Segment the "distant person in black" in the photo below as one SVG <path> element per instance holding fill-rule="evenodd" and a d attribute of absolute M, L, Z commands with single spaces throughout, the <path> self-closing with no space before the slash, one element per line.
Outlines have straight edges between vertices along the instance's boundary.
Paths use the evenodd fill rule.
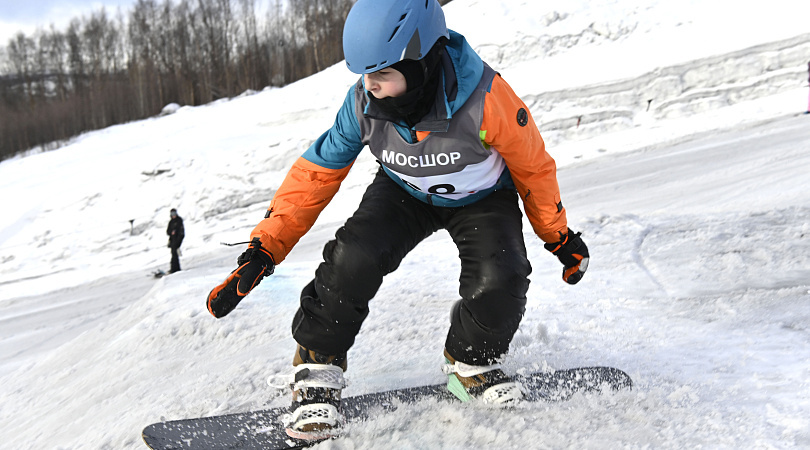
<path fill-rule="evenodd" d="M 179 249 L 184 238 L 184 231 L 183 220 L 177 213 L 176 209 L 172 208 L 170 212 L 171 219 L 167 228 L 167 234 L 169 237 L 168 246 L 171 250 L 171 261 L 169 273 L 173 273 L 181 270 L 179 262 Z"/>

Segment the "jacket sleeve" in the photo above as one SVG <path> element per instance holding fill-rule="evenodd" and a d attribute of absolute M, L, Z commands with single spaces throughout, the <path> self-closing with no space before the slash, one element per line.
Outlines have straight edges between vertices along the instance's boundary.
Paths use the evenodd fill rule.
<path fill-rule="evenodd" d="M 179 219 L 178 223 L 177 232 L 180 243 L 183 240 L 185 235 L 184 230 L 184 224 L 182 219 Z"/>
<path fill-rule="evenodd" d="M 282 262 L 298 241 L 314 224 L 317 218 L 335 195 L 357 156 L 363 147 L 360 136 L 359 126 L 354 111 L 354 100 L 352 87 L 338 114 L 333 127 L 318 138 L 310 147 L 293 165 L 273 197 L 265 218 L 251 232 L 250 238 L 260 237 L 263 247 L 271 253 L 276 264 Z"/>
<path fill-rule="evenodd" d="M 301 157 L 293 165 L 282 184 L 276 192 L 268 210 L 268 216 L 257 225 L 251 234 L 251 239 L 259 236 L 263 247 L 271 253 L 276 264 L 282 262 L 298 241 L 314 224 L 319 215 L 337 192 L 341 183 L 348 173 L 351 166 L 336 170 L 324 168 Z"/>
<path fill-rule="evenodd" d="M 562 205 L 556 174 L 556 163 L 546 151 L 544 142 L 536 125 L 528 109 L 507 83 L 499 75 L 494 78 L 490 91 L 486 96 L 481 132 L 482 140 L 500 153 L 504 159 L 523 202 L 526 213 L 535 233 L 545 242 L 557 242 L 560 238 L 560 233 L 567 233 L 567 222 L 565 209 Z"/>

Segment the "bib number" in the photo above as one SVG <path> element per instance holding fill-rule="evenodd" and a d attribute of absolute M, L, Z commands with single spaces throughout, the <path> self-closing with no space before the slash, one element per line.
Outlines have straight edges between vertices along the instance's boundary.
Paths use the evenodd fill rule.
<path fill-rule="evenodd" d="M 452 194 L 456 192 L 456 190 L 454 186 L 450 184 L 438 184 L 428 188 L 427 191 L 432 194 L 437 194 L 441 195 Z M 402 180 L 405 184 L 414 189 L 421 192 L 423 190 L 414 184 L 406 180 Z"/>

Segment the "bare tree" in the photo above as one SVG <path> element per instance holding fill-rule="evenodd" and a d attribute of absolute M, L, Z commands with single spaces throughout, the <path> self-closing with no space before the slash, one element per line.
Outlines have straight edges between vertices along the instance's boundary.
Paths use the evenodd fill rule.
<path fill-rule="evenodd" d="M 19 33 L 9 42 L 8 51 L 8 57 L 17 75 L 21 78 L 24 83 L 24 91 L 30 108 L 34 108 L 35 104 L 34 93 L 35 53 L 35 45 L 33 39 L 25 36 L 23 33 Z"/>
<path fill-rule="evenodd" d="M 19 32 L 1 51 L 5 70 L 0 77 L 0 159 L 30 147 L 66 139 L 80 132 L 157 114 L 168 103 L 199 105 L 219 98 L 235 96 L 249 89 L 258 90 L 268 85 L 282 86 L 330 66 L 343 58 L 341 39 L 343 22 L 355 0 L 272 0 L 264 17 L 257 17 L 259 0 L 137 0 L 128 12 L 111 16 L 103 8 L 87 17 L 74 18 L 63 32 L 54 28 L 39 30 L 30 37 Z"/>

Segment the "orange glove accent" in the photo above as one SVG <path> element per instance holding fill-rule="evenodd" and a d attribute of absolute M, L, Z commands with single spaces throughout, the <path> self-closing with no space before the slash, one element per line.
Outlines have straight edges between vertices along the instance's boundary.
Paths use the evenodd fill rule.
<path fill-rule="evenodd" d="M 581 280 L 587 270 L 589 262 L 589 252 L 587 247 L 581 237 L 581 233 L 575 233 L 568 229 L 568 233 L 561 237 L 560 242 L 545 244 L 544 247 L 555 255 L 564 266 L 562 277 L 564 281 L 570 284 L 576 284 Z"/>
<path fill-rule="evenodd" d="M 223 317 L 230 313 L 247 294 L 260 283 L 265 276 L 272 274 L 275 265 L 271 255 L 262 249 L 258 240 L 254 239 L 250 246 L 238 259 L 240 266 L 229 275 L 224 282 L 214 288 L 209 294 L 207 300 L 207 309 L 214 317 L 219 318 Z"/>

